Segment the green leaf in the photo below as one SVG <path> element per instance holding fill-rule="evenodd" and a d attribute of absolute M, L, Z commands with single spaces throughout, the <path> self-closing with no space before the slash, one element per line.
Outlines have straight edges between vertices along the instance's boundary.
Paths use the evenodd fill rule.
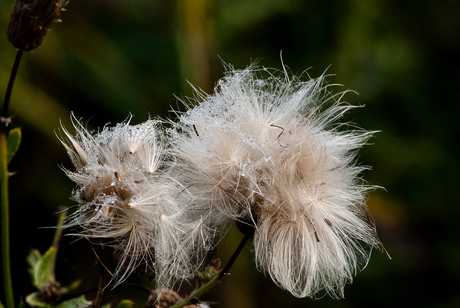
<path fill-rule="evenodd" d="M 40 290 L 44 285 L 48 281 L 55 282 L 55 276 L 54 271 L 55 261 L 57 250 L 52 245 L 45 253 L 43 257 L 38 250 L 32 250 L 27 259 L 28 262 L 31 267 L 29 271 L 31 275 L 32 282 L 35 287 Z"/>
<path fill-rule="evenodd" d="M 122 300 L 121 300 L 116 307 L 117 308 L 132 308 L 134 304 L 134 302 L 130 300 L 126 299 Z M 107 305 L 102 306 L 102 308 L 110 308 L 112 307 L 112 303 L 105 304 Z"/>
<path fill-rule="evenodd" d="M 54 307 L 59 308 L 71 308 L 86 307 L 92 304 L 92 302 L 87 300 L 86 299 L 84 295 L 79 296 L 81 297 L 74 298 L 63 302 L 56 306 Z"/>
<path fill-rule="evenodd" d="M 28 270 L 31 272 L 32 275 L 32 270 L 35 266 L 36 263 L 40 261 L 42 257 L 40 253 L 37 249 L 33 249 L 27 257 L 27 261 L 30 267 L 32 267 Z"/>
<path fill-rule="evenodd" d="M 120 302 L 117 306 L 117 308 L 132 308 L 134 303 L 133 301 L 125 299 L 125 300 L 120 301 Z"/>
<path fill-rule="evenodd" d="M 26 297 L 26 301 L 30 306 L 35 307 L 45 307 L 47 304 L 40 299 L 39 294 L 38 292 L 33 292 Z"/>
<path fill-rule="evenodd" d="M 30 267 L 29 269 L 29 273 L 32 281 L 32 283 L 35 287 L 39 289 L 39 286 L 37 285 L 36 272 L 37 272 L 39 267 L 42 260 L 42 257 L 40 253 L 37 249 L 33 249 L 29 254 L 27 257 L 27 261 Z"/>
<path fill-rule="evenodd" d="M 69 285 L 65 287 L 60 287 L 61 295 L 67 294 L 75 290 L 80 286 L 81 280 L 76 280 Z"/>
<path fill-rule="evenodd" d="M 12 159 L 16 153 L 19 148 L 22 136 L 21 129 L 19 128 L 15 128 L 11 130 L 10 129 L 7 139 L 7 162 L 9 163 Z"/>
<path fill-rule="evenodd" d="M 45 253 L 43 256 L 42 263 L 41 261 L 40 265 L 37 278 L 40 286 L 40 288 L 42 288 L 45 282 L 49 281 L 51 282 L 55 282 L 55 262 L 57 251 L 55 247 L 51 246 Z"/>
<path fill-rule="evenodd" d="M 92 302 L 87 300 L 86 299 L 84 295 L 62 302 L 55 306 L 53 306 L 47 303 L 42 301 L 39 296 L 39 292 L 35 292 L 30 294 L 26 297 L 26 301 L 29 305 L 33 307 L 52 308 L 71 308 L 86 307 L 92 304 Z"/>

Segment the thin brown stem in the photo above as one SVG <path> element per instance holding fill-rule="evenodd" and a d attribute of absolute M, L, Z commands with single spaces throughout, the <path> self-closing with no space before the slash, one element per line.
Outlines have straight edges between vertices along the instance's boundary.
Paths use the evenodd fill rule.
<path fill-rule="evenodd" d="M 243 239 L 223 269 L 210 280 L 210 281 L 203 285 L 198 289 L 181 301 L 170 307 L 171 308 L 180 308 L 192 304 L 191 299 L 198 299 L 206 293 L 216 285 L 220 280 L 230 269 L 241 252 L 248 240 L 249 240 L 250 236 L 244 235 Z"/>
<path fill-rule="evenodd" d="M 93 250 L 98 261 L 100 274 L 98 288 L 95 300 L 94 301 L 92 307 L 96 308 L 100 308 L 105 295 L 105 290 L 107 286 L 107 282 L 109 277 L 109 275 L 113 275 L 111 273 L 105 265 L 103 261 L 105 255 L 103 246 L 98 246 L 96 250 L 91 243 L 91 245 L 91 246 Z M 99 258 L 101 254 L 102 258 Z"/>
<path fill-rule="evenodd" d="M 242 240 L 233 254 L 225 266 L 220 273 L 218 277 L 218 279 L 220 279 L 226 274 L 227 274 L 230 269 L 245 246 L 250 237 L 251 236 L 249 236 L 245 234 Z"/>
<path fill-rule="evenodd" d="M 98 289 L 96 296 L 96 297 L 92 306 L 92 307 L 96 308 L 100 308 L 102 306 L 102 302 L 105 294 L 106 283 L 107 279 L 107 274 L 108 274 L 105 268 L 106 267 L 103 267 L 101 262 L 99 262 L 100 266 L 100 275 Z"/>
<path fill-rule="evenodd" d="M 16 56 L 10 76 L 10 77 L 5 95 L 3 108 L 2 111 L 2 117 L 5 118 L 7 117 L 9 104 L 13 86 L 14 84 L 15 79 L 19 66 L 23 54 L 23 50 L 17 50 Z"/>

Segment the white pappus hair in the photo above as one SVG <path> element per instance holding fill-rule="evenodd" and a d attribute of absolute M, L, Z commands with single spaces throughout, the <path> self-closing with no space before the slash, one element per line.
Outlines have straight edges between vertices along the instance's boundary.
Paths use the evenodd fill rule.
<path fill-rule="evenodd" d="M 365 195 L 373 187 L 365 183 L 360 174 L 367 168 L 356 163 L 357 150 L 365 144 L 373 133 L 338 121 L 342 115 L 353 107 L 340 101 L 344 93 L 330 93 L 331 86 L 326 84 L 324 75 L 304 82 L 284 71 L 279 76 L 270 70 L 250 67 L 244 70 L 229 70 L 211 96 L 197 91 L 198 105 L 182 113 L 169 131 L 172 155 L 176 158 L 175 178 L 194 197 L 188 204 L 188 216 L 195 215 L 211 228 L 226 228 L 233 222 L 243 223 L 253 227 L 256 264 L 260 270 L 267 272 L 278 285 L 298 297 L 313 297 L 325 291 L 333 297 L 342 297 L 345 284 L 351 282 L 354 273 L 369 260 L 371 248 L 380 246 L 374 226 L 367 213 Z M 258 78 L 259 73 L 269 74 L 267 79 Z M 188 104 L 192 105 L 196 102 L 191 100 Z"/>
<path fill-rule="evenodd" d="M 75 171 L 64 170 L 70 179 L 77 184 L 72 194 L 72 199 L 78 203 L 77 211 L 68 218 L 66 227 L 79 227 L 79 233 L 73 234 L 90 239 L 103 241 L 92 241 L 104 245 L 113 247 L 120 252 L 112 282 L 116 285 L 124 281 L 133 271 L 142 270 L 154 273 L 160 289 L 166 286 L 171 287 L 175 282 L 193 277 L 200 266 L 197 245 L 202 242 L 203 233 L 207 234 L 208 229 L 194 221 L 190 221 L 184 213 L 184 207 L 178 201 L 178 196 L 183 189 L 170 176 L 164 159 L 165 141 L 161 133 L 159 121 L 150 120 L 138 125 L 129 125 L 130 119 L 113 127 L 106 127 L 100 132 L 93 134 L 87 131 L 80 122 L 72 118 L 77 136 L 72 135 L 63 127 L 64 135 L 61 139 L 76 169 Z M 206 240 L 211 236 L 206 235 Z"/>

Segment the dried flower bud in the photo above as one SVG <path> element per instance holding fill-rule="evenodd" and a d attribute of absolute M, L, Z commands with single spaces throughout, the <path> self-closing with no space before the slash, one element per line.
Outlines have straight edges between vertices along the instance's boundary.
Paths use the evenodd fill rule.
<path fill-rule="evenodd" d="M 160 308 L 167 308 L 175 304 L 183 299 L 178 293 L 173 290 L 169 289 L 163 289 L 160 295 L 161 296 L 158 296 L 158 292 L 154 291 L 151 293 L 147 302 L 147 307 Z"/>
<path fill-rule="evenodd" d="M 61 295 L 61 291 L 58 283 L 50 281 L 47 281 L 39 292 L 39 296 L 41 300 L 47 303 L 52 303 L 58 300 L 59 299 Z"/>
<path fill-rule="evenodd" d="M 146 307 L 149 308 L 167 308 L 173 306 L 184 299 L 178 293 L 171 289 L 166 288 L 161 291 L 161 294 L 157 291 L 152 291 L 148 299 Z M 187 298 L 192 303 L 183 307 L 186 308 L 195 308 L 197 307 L 208 308 L 210 307 L 208 302 L 203 302 L 195 298 Z"/>
<path fill-rule="evenodd" d="M 24 51 L 30 51 L 40 46 L 45 38 L 47 32 L 55 22 L 57 22 L 56 18 L 68 3 L 68 0 L 16 0 L 13 8 L 13 12 L 10 17 L 7 33 L 9 41 L 18 49 Z"/>

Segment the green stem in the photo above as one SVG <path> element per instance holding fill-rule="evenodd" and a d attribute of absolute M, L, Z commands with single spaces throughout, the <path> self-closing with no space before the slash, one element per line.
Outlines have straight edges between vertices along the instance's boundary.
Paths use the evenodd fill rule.
<path fill-rule="evenodd" d="M 6 300 L 6 308 L 15 308 L 11 275 L 10 252 L 9 220 L 9 209 L 8 186 L 8 181 L 9 175 L 7 165 L 7 128 L 2 125 L 0 135 L 0 162 L 1 208 L 1 238 L 2 260 L 2 268 L 4 292 Z"/>
<path fill-rule="evenodd" d="M 218 273 L 208 282 L 195 291 L 187 297 L 181 301 L 170 307 L 171 308 L 180 308 L 192 304 L 190 300 L 192 298 L 199 298 L 206 293 L 216 285 L 224 275 L 228 272 L 249 239 L 251 237 L 246 234 L 224 268 Z"/>
<path fill-rule="evenodd" d="M 8 179 L 10 175 L 8 171 L 7 150 L 8 120 L 6 119 L 8 112 L 9 103 L 15 78 L 17 73 L 20 61 L 22 57 L 23 51 L 18 50 L 15 59 L 11 73 L 5 96 L 0 125 L 0 168 L 1 216 L 1 238 L 3 285 L 6 303 L 6 308 L 14 308 L 15 306 L 11 274 L 10 251 L 9 218 L 9 204 L 8 183 Z"/>
<path fill-rule="evenodd" d="M 62 240 L 63 227 L 65 220 L 67 216 L 67 210 L 68 209 L 60 207 L 59 210 L 60 212 L 58 216 L 57 225 L 53 240 L 53 244 L 52 244 L 56 249 L 57 250 L 59 246 L 60 242 L 61 238 Z"/>
<path fill-rule="evenodd" d="M 60 242 L 62 238 L 63 229 L 63 225 L 67 216 L 67 209 L 62 209 L 61 207 L 61 211 L 59 214 L 58 218 L 57 225 L 54 236 L 52 245 L 55 249 L 56 250 L 56 254 L 54 255 L 53 264 L 53 269 L 52 276 L 55 277 L 55 271 L 58 251 Z"/>

